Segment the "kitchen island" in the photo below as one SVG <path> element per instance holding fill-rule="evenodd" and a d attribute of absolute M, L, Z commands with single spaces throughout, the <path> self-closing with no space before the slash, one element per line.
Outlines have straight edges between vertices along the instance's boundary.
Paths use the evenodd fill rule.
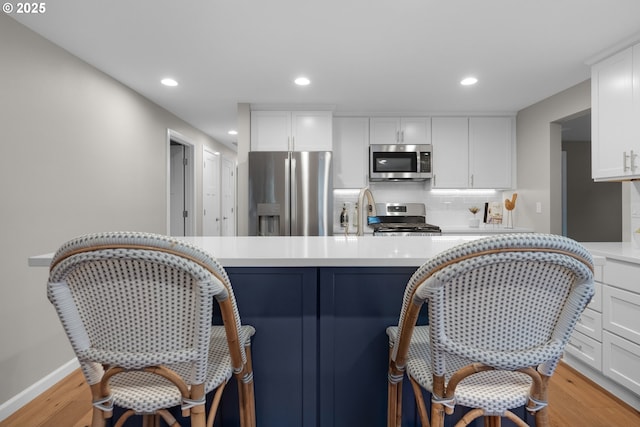
<path fill-rule="evenodd" d="M 405 285 L 417 267 L 438 253 L 461 243 L 477 239 L 482 235 L 402 237 L 187 237 L 183 239 L 213 254 L 227 270 L 233 285 L 243 323 L 255 325 L 257 331 L 252 343 L 258 425 L 283 427 L 386 426 L 388 341 L 385 331 L 387 326 L 397 324 Z M 220 425 L 238 425 L 235 391 L 227 390 L 220 411 Z M 403 426 L 419 426 L 412 393 L 406 380 L 403 395 Z M 52 254 L 29 258 L 30 266 L 45 266 L 49 264 Z M 426 309 L 418 322 L 426 323 Z M 215 313 L 213 322 L 220 322 L 219 316 Z M 514 425 L 506 419 L 503 426 Z M 461 415 L 464 409 L 458 407 L 456 412 Z M 235 388 L 232 381 L 228 387 Z"/>

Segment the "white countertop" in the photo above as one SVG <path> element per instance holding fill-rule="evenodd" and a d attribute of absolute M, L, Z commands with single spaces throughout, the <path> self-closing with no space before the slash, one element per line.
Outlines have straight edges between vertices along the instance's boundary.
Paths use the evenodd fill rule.
<path fill-rule="evenodd" d="M 435 255 L 458 244 L 486 236 L 479 234 L 430 236 L 392 237 L 354 236 L 306 237 L 188 237 L 180 238 L 212 253 L 224 267 L 373 267 L 379 266 L 417 267 Z M 583 244 L 594 255 L 640 264 L 640 250 L 631 243 L 605 243 L 596 242 Z M 52 253 L 29 257 L 29 266 L 48 267 L 54 254 Z M 595 257 L 596 264 L 602 264 L 602 258 Z"/>
<path fill-rule="evenodd" d="M 326 237 L 188 237 L 180 238 L 213 254 L 224 267 L 322 267 L 327 266 L 352 267 L 400 266 L 417 267 L 438 253 L 463 242 L 478 239 L 482 235 L 428 236 L 397 237 L 349 236 L 342 235 Z M 29 265 L 49 267 L 53 253 L 29 257 Z"/>
<path fill-rule="evenodd" d="M 588 251 L 589 250 L 594 256 L 600 255 L 610 259 L 640 264 L 640 249 L 630 242 L 586 242 L 582 243 Z"/>

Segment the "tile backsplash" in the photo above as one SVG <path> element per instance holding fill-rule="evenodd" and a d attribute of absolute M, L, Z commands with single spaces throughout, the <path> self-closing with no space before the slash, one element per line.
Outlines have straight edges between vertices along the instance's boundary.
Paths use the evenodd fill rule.
<path fill-rule="evenodd" d="M 503 202 L 503 196 L 511 197 L 512 192 L 472 190 L 452 190 L 448 191 L 438 190 L 431 190 L 430 181 L 424 182 L 387 182 L 373 183 L 369 186 L 376 203 L 398 202 L 403 203 L 424 203 L 426 207 L 426 222 L 441 226 L 467 226 L 473 216 L 468 209 L 474 205 L 481 209 L 475 216 L 482 221 L 485 202 Z M 344 232 L 344 228 L 340 227 L 339 219 L 343 206 L 346 206 L 350 220 L 349 234 L 355 233 L 355 209 L 360 189 L 336 189 L 334 193 L 334 233 Z"/>

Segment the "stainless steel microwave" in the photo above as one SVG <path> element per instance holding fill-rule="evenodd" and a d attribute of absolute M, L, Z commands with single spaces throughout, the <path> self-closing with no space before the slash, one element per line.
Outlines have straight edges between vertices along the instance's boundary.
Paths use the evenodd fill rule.
<path fill-rule="evenodd" d="M 388 145 L 372 144 L 369 148 L 370 156 L 369 163 L 370 167 L 369 172 L 369 181 L 400 181 L 402 180 L 419 181 L 432 178 L 432 145 L 414 145 L 396 144 Z"/>

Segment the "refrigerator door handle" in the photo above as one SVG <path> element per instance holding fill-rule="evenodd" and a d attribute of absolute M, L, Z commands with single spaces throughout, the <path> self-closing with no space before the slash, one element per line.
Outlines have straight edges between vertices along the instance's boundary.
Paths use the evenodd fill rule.
<path fill-rule="evenodd" d="M 297 183 L 296 158 L 292 156 L 290 158 L 290 171 L 291 177 L 290 182 L 290 198 L 289 202 L 290 210 L 289 208 L 290 213 L 291 235 L 296 235 L 299 233 L 298 226 L 297 199 L 298 190 L 297 189 Z"/>
<path fill-rule="evenodd" d="M 292 160 L 289 154 L 285 160 L 285 167 L 284 174 L 285 178 L 284 183 L 285 183 L 284 194 L 284 203 L 285 207 L 284 212 L 284 222 L 285 226 L 284 231 L 284 235 L 287 236 L 291 235 L 291 215 L 290 213 L 292 204 L 291 201 L 291 164 Z"/>

